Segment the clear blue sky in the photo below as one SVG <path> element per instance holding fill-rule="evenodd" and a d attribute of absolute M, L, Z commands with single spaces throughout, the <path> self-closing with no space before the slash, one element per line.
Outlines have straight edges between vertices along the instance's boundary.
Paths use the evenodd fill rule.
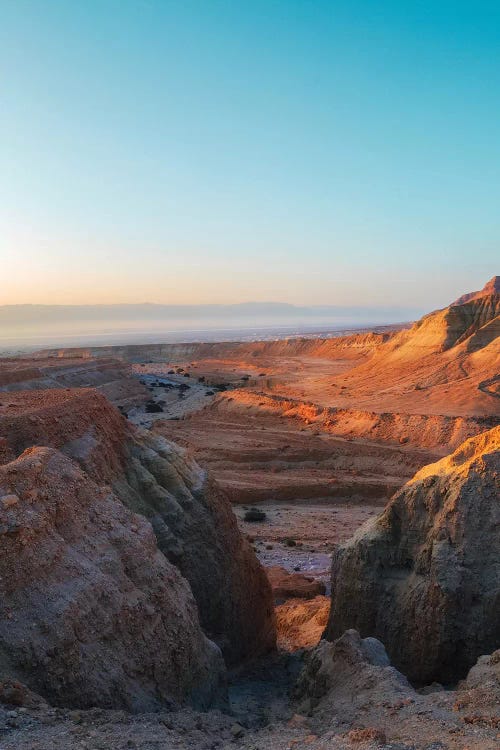
<path fill-rule="evenodd" d="M 0 302 L 222 302 L 270 300 L 304 303 L 441 305 L 500 272 L 500 2 L 294 0 L 3 0 L 0 9 L 0 251 L 3 282 Z"/>

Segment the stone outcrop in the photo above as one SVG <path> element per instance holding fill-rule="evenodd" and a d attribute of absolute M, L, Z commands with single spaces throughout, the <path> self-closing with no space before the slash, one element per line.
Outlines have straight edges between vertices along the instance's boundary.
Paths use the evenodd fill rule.
<path fill-rule="evenodd" d="M 500 294 L 500 276 L 493 276 L 485 285 L 482 290 L 467 293 L 458 298 L 453 304 L 456 305 L 460 305 L 483 296 L 486 296 L 494 294 Z"/>
<path fill-rule="evenodd" d="M 494 650 L 500 641 L 500 429 L 498 427 L 467 441 L 450 456 L 424 468 L 394 496 L 382 515 L 367 524 L 344 546 L 334 552 L 332 566 L 332 607 L 326 634 L 332 640 L 349 628 L 357 628 L 363 636 L 374 636 L 383 641 L 394 664 L 411 679 L 418 682 L 451 682 L 463 676 L 480 655 Z"/>
<path fill-rule="evenodd" d="M 333 747 L 345 750 L 357 747 L 370 748 L 400 748 L 404 750 L 435 750 L 454 747 L 458 750 L 497 750 L 500 721 L 500 685 L 499 674 L 500 652 L 482 657 L 455 691 L 445 689 L 437 683 L 425 690 L 415 690 L 403 675 L 392 666 L 382 643 L 374 638 L 361 638 L 357 630 L 348 630 L 334 642 L 322 641 L 306 655 L 304 668 L 297 683 L 296 690 L 298 718 L 308 716 L 312 730 L 321 735 L 317 747 Z"/>
<path fill-rule="evenodd" d="M 137 378 L 131 377 L 131 367 L 125 363 L 111 358 L 94 359 L 87 357 L 60 357 L 44 358 L 32 356 L 28 359 L 4 358 L 0 359 L 0 392 L 53 389 L 95 388 L 117 405 L 128 408 L 143 403 L 148 397 L 147 391 Z"/>
<path fill-rule="evenodd" d="M 11 458 L 34 445 L 53 446 L 77 463 L 96 484 L 113 486 L 116 496 L 132 510 L 150 519 L 161 551 L 175 565 L 190 584 L 198 606 L 202 625 L 208 636 L 219 644 L 228 663 L 233 664 L 275 646 L 275 633 L 272 594 L 266 577 L 251 547 L 241 535 L 228 500 L 187 455 L 185 450 L 157 435 L 136 429 L 125 420 L 101 392 L 88 388 L 19 391 L 2 394 L 0 401 L 0 434 L 4 440 L 4 449 Z"/>
<path fill-rule="evenodd" d="M 333 643 L 323 640 L 305 657 L 305 667 L 300 675 L 295 688 L 296 697 L 299 701 L 298 709 L 300 713 L 319 712 L 331 712 L 332 708 L 347 722 L 355 721 L 359 716 L 359 703 L 367 698 L 367 693 L 376 691 L 380 696 L 404 699 L 414 692 L 406 678 L 392 666 L 383 644 L 375 638 L 361 638 L 356 630 L 352 629 L 347 631 Z"/>
<path fill-rule="evenodd" d="M 482 327 L 486 325 L 500 315 L 500 294 L 492 294 L 473 299 L 463 304 L 449 306 L 441 310 L 430 313 L 414 324 L 410 330 L 399 333 L 380 350 L 385 359 L 411 359 L 427 354 L 444 352 L 463 342 Z"/>
<path fill-rule="evenodd" d="M 328 620 L 330 605 L 330 598 L 322 595 L 318 595 L 310 599 L 289 599 L 285 602 L 276 606 L 276 624 L 278 636 L 278 645 L 281 650 L 288 651 L 294 651 L 315 646 L 321 638 Z"/>
<path fill-rule="evenodd" d="M 179 569 L 189 582 L 197 602 L 203 627 L 208 636 L 220 645 L 227 663 L 231 665 L 273 648 L 276 640 L 271 586 L 250 545 L 240 534 L 229 501 L 193 460 L 189 460 L 184 449 L 156 434 L 146 431 L 135 431 L 128 443 L 128 455 L 124 464 L 124 472 L 114 480 L 115 490 L 124 503 L 150 520 L 157 537 L 159 548 Z"/>
<path fill-rule="evenodd" d="M 357 407 L 380 412 L 444 415 L 451 417 L 489 417 L 498 419 L 500 348 L 500 294 L 494 290 L 459 304 L 454 304 L 426 315 L 407 330 L 400 331 L 376 349 L 374 355 L 335 380 L 341 388 L 337 402 L 338 406 L 349 406 L 355 403 Z"/>
<path fill-rule="evenodd" d="M 30 448 L 18 458 L 0 467 L 0 664 L 2 674 L 23 682 L 56 706 L 122 708 L 133 711 L 153 710 L 174 700 L 188 700 L 202 708 L 223 698 L 224 665 L 219 648 L 203 634 L 191 589 L 178 570 L 159 552 L 151 526 L 143 517 L 131 513 L 108 487 L 96 484 L 77 464 L 53 448 Z"/>

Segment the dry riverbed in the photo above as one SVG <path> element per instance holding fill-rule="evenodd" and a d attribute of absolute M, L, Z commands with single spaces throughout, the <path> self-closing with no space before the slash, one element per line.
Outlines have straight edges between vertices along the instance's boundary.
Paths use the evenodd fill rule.
<path fill-rule="evenodd" d="M 309 502 L 279 503 L 269 501 L 250 506 L 233 506 L 240 528 L 252 541 L 258 557 L 265 567 L 280 566 L 291 572 L 296 571 L 323 581 L 328 589 L 329 584 L 331 553 L 335 545 L 348 540 L 364 522 L 381 512 L 381 505 L 367 505 L 339 504 L 333 505 L 317 504 Z M 265 512 L 265 520 L 258 522 L 249 522 L 244 520 L 245 514 L 251 507 L 255 507 Z"/>

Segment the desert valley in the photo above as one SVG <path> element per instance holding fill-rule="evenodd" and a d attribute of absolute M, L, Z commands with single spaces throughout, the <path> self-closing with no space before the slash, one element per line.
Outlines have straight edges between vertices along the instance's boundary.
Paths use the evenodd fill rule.
<path fill-rule="evenodd" d="M 494 277 L 481 291 L 470 293 L 411 324 L 368 329 L 337 338 L 292 337 L 266 341 L 178 343 L 46 349 L 0 359 L 0 750 L 162 750 L 236 748 L 254 750 L 498 750 L 500 743 L 500 277 Z"/>

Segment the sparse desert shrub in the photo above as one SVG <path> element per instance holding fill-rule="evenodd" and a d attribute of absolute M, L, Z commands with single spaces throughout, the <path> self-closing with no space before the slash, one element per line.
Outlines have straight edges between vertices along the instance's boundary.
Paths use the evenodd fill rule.
<path fill-rule="evenodd" d="M 252 508 L 246 512 L 244 516 L 244 520 L 250 522 L 263 522 L 266 518 L 266 512 L 256 508 Z"/>
<path fill-rule="evenodd" d="M 148 401 L 145 406 L 145 411 L 148 413 L 156 413 L 163 412 L 163 409 L 161 405 L 156 403 L 152 401 Z"/>

